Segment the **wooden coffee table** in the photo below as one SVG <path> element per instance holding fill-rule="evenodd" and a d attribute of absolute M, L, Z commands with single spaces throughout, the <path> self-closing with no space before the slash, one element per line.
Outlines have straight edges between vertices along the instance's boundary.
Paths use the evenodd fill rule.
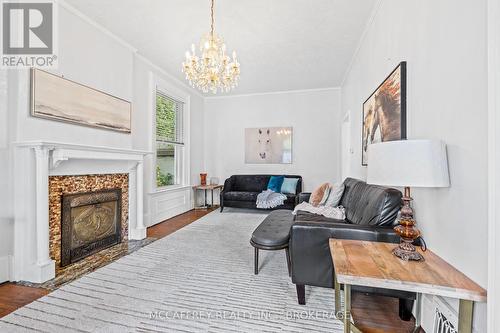
<path fill-rule="evenodd" d="M 455 268 L 429 250 L 423 252 L 419 250 L 424 257 L 425 261 L 421 262 L 410 261 L 406 262 L 394 256 L 391 251 L 397 244 L 363 241 L 330 239 L 329 243 L 334 269 L 335 303 L 335 311 L 337 318 L 344 322 L 344 332 L 362 332 L 353 324 L 351 316 L 351 285 L 362 286 L 415 292 L 417 294 L 415 332 L 419 330 L 421 323 L 421 300 L 422 294 L 434 295 L 459 299 L 458 328 L 458 333 L 472 333 L 472 318 L 474 302 L 485 302 L 487 297 L 486 290 L 481 287 Z M 343 285 L 344 297 L 344 306 L 341 310 L 340 296 L 341 285 Z"/>

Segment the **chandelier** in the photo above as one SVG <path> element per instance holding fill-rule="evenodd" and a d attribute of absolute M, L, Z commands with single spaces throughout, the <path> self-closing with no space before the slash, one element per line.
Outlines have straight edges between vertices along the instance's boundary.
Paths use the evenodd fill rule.
<path fill-rule="evenodd" d="M 200 57 L 196 55 L 194 43 L 191 47 L 191 51 L 186 51 L 186 59 L 182 64 L 184 73 L 191 86 L 196 87 L 205 93 L 210 91 L 216 94 L 219 89 L 222 91 L 227 92 L 237 86 L 240 72 L 240 65 L 237 60 L 235 50 L 232 54 L 232 59 L 226 53 L 226 47 L 222 38 L 215 33 L 214 28 L 214 0 L 211 0 L 211 31 L 202 38 L 199 45 Z"/>

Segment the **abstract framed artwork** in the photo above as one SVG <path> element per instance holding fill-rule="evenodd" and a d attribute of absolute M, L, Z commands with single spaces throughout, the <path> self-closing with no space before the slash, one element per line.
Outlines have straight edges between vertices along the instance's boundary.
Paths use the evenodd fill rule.
<path fill-rule="evenodd" d="M 86 126 L 111 130 L 127 133 L 131 133 L 131 104 L 130 102 L 50 73 L 37 69 L 31 69 L 31 115 L 36 117 L 66 122 Z"/>
<path fill-rule="evenodd" d="M 367 167 L 367 150 L 369 145 L 373 143 L 399 140 L 406 139 L 406 62 L 401 62 L 377 88 L 368 98 L 363 104 L 362 117 L 362 165 Z"/>
<path fill-rule="evenodd" d="M 292 135 L 293 131 L 292 127 L 262 127 L 258 128 L 245 128 L 245 164 L 292 164 Z"/>

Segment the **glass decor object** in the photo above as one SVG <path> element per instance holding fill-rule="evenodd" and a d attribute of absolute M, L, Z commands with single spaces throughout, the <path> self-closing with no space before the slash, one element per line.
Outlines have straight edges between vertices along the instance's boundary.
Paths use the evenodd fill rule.
<path fill-rule="evenodd" d="M 196 46 L 192 43 L 191 50 L 186 52 L 186 58 L 182 65 L 182 69 L 191 86 L 195 87 L 206 93 L 210 91 L 215 94 L 220 90 L 225 92 L 229 91 L 237 86 L 240 73 L 240 65 L 237 59 L 235 50 L 232 53 L 232 59 L 226 52 L 226 46 L 220 36 L 215 33 L 214 20 L 214 0 L 211 0 L 211 31 L 201 39 L 199 46 L 200 56 L 196 54 Z"/>

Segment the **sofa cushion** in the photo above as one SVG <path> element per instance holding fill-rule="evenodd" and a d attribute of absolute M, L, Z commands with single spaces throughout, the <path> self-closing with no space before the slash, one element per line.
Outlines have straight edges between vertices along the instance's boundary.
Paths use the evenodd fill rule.
<path fill-rule="evenodd" d="M 330 206 L 337 207 L 339 204 L 343 194 L 345 187 L 346 186 L 342 183 L 340 184 L 335 184 L 331 186 L 331 190 L 329 194 L 329 196 L 326 202 L 325 201 L 325 206 Z"/>
<path fill-rule="evenodd" d="M 398 190 L 375 185 L 367 184 L 362 181 L 350 178 L 348 178 L 344 181 L 345 189 L 340 204 L 346 209 L 346 218 L 350 223 L 364 225 L 390 226 L 397 224 L 396 220 L 397 214 L 401 206 L 402 193 Z"/>
<path fill-rule="evenodd" d="M 236 191 L 233 191 L 229 192 L 225 192 L 224 195 L 224 199 L 230 201 L 249 201 L 256 202 L 258 193 L 260 192 L 256 192 Z"/>
<path fill-rule="evenodd" d="M 299 178 L 285 178 L 281 188 L 281 193 L 286 194 L 293 194 L 293 195 L 297 194 L 297 184 L 299 180 Z"/>
<path fill-rule="evenodd" d="M 235 175 L 234 178 L 233 186 L 231 189 L 232 191 L 255 192 L 261 192 L 267 189 L 267 186 L 271 175 Z"/>
<path fill-rule="evenodd" d="M 340 220 L 336 219 L 328 218 L 322 215 L 315 214 L 310 212 L 302 211 L 299 210 L 294 217 L 294 220 L 298 222 L 324 222 L 335 223 L 347 224 L 349 223 L 345 220 Z"/>
<path fill-rule="evenodd" d="M 314 206 L 318 206 L 320 203 L 324 195 L 325 191 L 327 191 L 329 188 L 329 184 L 327 183 L 325 183 L 321 185 L 313 191 L 308 202 Z"/>
<path fill-rule="evenodd" d="M 274 191 L 272 192 L 280 193 L 281 191 L 281 187 L 284 181 L 285 176 L 271 176 L 268 183 L 267 189 Z"/>
<path fill-rule="evenodd" d="M 291 205 L 295 206 L 296 198 L 298 196 L 291 194 L 284 194 L 287 198 L 284 203 L 287 204 L 293 204 Z"/>

